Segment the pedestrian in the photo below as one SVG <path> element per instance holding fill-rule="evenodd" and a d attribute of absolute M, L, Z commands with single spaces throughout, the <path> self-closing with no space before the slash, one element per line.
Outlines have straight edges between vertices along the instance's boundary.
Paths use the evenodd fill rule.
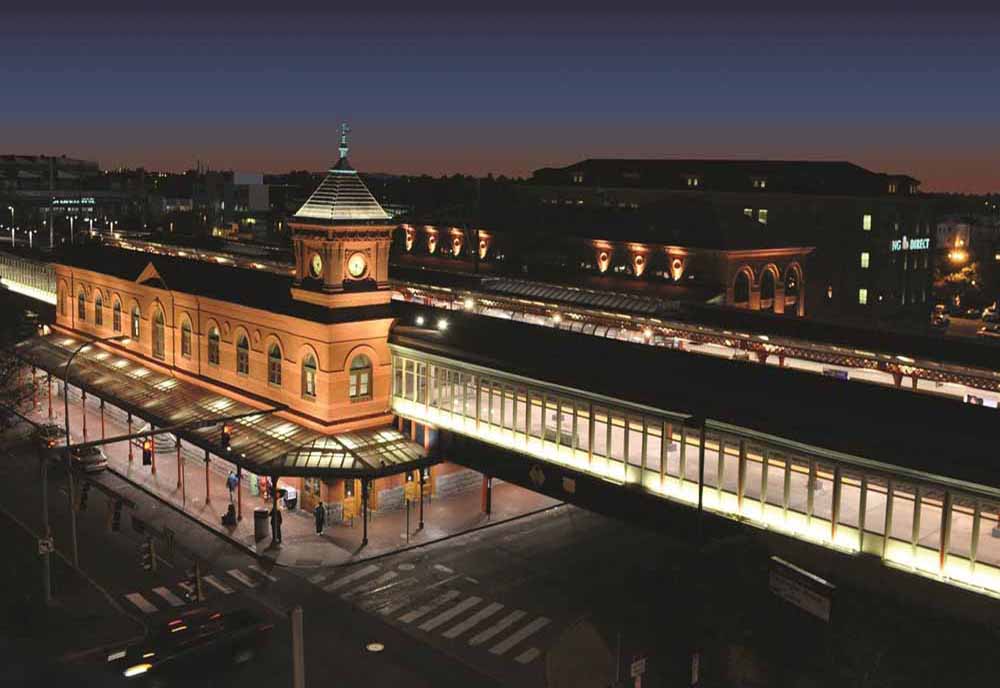
<path fill-rule="evenodd" d="M 322 534 L 325 525 L 326 515 L 325 504 L 320 500 L 314 509 L 314 513 L 316 532 L 318 534 Z"/>
<path fill-rule="evenodd" d="M 229 491 L 230 502 L 232 503 L 234 500 L 234 495 L 235 491 L 238 487 L 239 483 L 239 479 L 234 471 L 231 471 L 228 477 L 227 476 L 226 484 Z"/>
<path fill-rule="evenodd" d="M 271 512 L 271 518 L 272 540 L 274 543 L 281 544 L 282 540 L 281 530 L 282 516 L 276 505 Z"/>
<path fill-rule="evenodd" d="M 263 500 L 266 502 L 269 500 L 269 495 L 268 488 L 269 484 L 268 480 L 266 476 L 258 476 L 258 490 Z"/>

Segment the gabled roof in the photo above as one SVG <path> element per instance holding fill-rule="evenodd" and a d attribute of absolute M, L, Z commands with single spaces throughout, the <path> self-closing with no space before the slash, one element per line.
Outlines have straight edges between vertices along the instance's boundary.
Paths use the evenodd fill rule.
<path fill-rule="evenodd" d="M 345 156 L 340 158 L 337 164 L 329 169 L 327 176 L 293 217 L 295 219 L 319 220 L 326 222 L 352 222 L 389 221 L 392 216 L 384 210 L 350 164 Z"/>

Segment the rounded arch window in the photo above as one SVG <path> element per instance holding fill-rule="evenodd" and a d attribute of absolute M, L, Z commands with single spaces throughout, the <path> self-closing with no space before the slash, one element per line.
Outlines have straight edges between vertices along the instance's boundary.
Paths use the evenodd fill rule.
<path fill-rule="evenodd" d="M 122 309 L 121 302 L 115 297 L 112 308 L 113 312 L 113 330 L 116 332 L 121 332 L 122 328 L 121 315 L 122 317 Z"/>
<path fill-rule="evenodd" d="M 218 365 L 220 361 L 220 341 L 221 339 L 219 329 L 213 325 L 208 332 L 208 347 L 207 345 L 208 362 L 214 365 Z"/>
<path fill-rule="evenodd" d="M 237 340 L 236 351 L 236 368 L 238 374 L 249 375 L 249 340 L 245 334 L 240 334 Z"/>
<path fill-rule="evenodd" d="M 162 359 L 165 357 L 165 331 L 164 318 L 162 310 L 157 308 L 154 313 L 152 325 L 152 350 L 154 357 Z"/>
<path fill-rule="evenodd" d="M 94 316 L 95 325 L 99 326 L 103 326 L 103 298 L 99 290 L 95 293 L 94 308 Z"/>
<path fill-rule="evenodd" d="M 314 399 L 316 396 L 316 385 L 317 365 L 315 357 L 311 354 L 307 354 L 303 360 L 302 365 L 302 396 Z"/>
<path fill-rule="evenodd" d="M 769 301 L 774 299 L 775 291 L 775 280 L 774 273 L 770 270 L 765 270 L 761 278 L 760 295 L 761 301 Z"/>
<path fill-rule="evenodd" d="M 80 291 L 78 295 L 78 319 L 81 321 L 85 321 L 86 317 L 86 299 L 84 291 Z"/>
<path fill-rule="evenodd" d="M 750 276 L 745 270 L 741 270 L 737 275 L 735 280 L 733 300 L 735 304 L 745 304 L 749 302 L 750 292 L 751 287 L 750 282 Z"/>
<path fill-rule="evenodd" d="M 359 401 L 371 399 L 372 394 L 371 389 L 372 365 L 370 360 L 365 354 L 359 354 L 352 359 L 349 371 L 349 396 L 351 401 Z"/>
<path fill-rule="evenodd" d="M 140 308 L 137 304 L 133 306 L 131 313 L 131 338 L 137 341 L 140 339 L 140 335 L 141 313 Z"/>
<path fill-rule="evenodd" d="M 190 320 L 186 317 L 184 317 L 181 327 L 181 353 L 183 357 L 190 358 L 192 354 L 192 328 Z"/>
<path fill-rule="evenodd" d="M 273 342 L 270 346 L 268 352 L 268 381 L 270 384 L 280 386 L 282 382 L 282 359 L 281 350 L 277 343 Z"/>

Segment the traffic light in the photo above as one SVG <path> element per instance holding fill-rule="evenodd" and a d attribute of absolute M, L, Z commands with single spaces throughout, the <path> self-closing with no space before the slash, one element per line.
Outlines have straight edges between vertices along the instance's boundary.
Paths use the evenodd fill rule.
<path fill-rule="evenodd" d="M 230 450 L 232 428 L 230 424 L 225 423 L 222 428 L 221 441 L 222 446 L 226 451 Z"/>
<path fill-rule="evenodd" d="M 152 539 L 145 539 L 140 545 L 140 559 L 142 567 L 145 571 L 151 572 L 155 572 L 156 568 L 156 562 L 154 545 Z"/>
<path fill-rule="evenodd" d="M 82 485 L 80 494 L 78 511 L 82 512 L 86 511 L 89 493 L 90 485 L 90 481 L 84 481 Z"/>
<path fill-rule="evenodd" d="M 121 501 L 115 501 L 111 522 L 111 532 L 119 532 L 121 528 L 121 519 L 123 504 Z"/>
<path fill-rule="evenodd" d="M 142 448 L 142 465 L 151 465 L 153 456 L 153 439 L 148 437 L 143 441 Z"/>

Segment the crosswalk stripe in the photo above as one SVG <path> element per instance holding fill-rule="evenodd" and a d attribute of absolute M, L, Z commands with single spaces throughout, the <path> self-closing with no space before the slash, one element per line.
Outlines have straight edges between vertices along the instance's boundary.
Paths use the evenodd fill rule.
<path fill-rule="evenodd" d="M 476 646 L 482 644 L 490 639 L 525 616 L 526 612 L 519 610 L 515 610 L 491 626 L 485 629 L 478 634 L 472 637 L 469 641 L 469 645 Z"/>
<path fill-rule="evenodd" d="M 149 614 L 157 612 L 158 608 L 147 600 L 139 593 L 131 593 L 125 596 L 129 601 L 143 612 Z"/>
<path fill-rule="evenodd" d="M 420 630 L 431 631 L 481 602 L 481 598 L 473 596 L 464 600 L 460 603 L 428 620 L 419 626 Z"/>
<path fill-rule="evenodd" d="M 378 565 L 371 564 L 364 567 L 333 582 L 324 587 L 323 590 L 327 592 L 332 592 L 354 581 L 369 575 L 379 569 Z"/>
<path fill-rule="evenodd" d="M 178 597 L 165 587 L 158 587 L 151 590 L 153 592 L 165 600 L 172 606 L 176 607 L 184 604 L 183 600 Z"/>
<path fill-rule="evenodd" d="M 459 596 L 460 592 L 452 590 L 441 595 L 426 604 L 411 611 L 399 618 L 402 623 L 411 623 L 438 607 Z"/>
<path fill-rule="evenodd" d="M 371 591 L 385 583 L 397 577 L 398 573 L 394 571 L 389 571 L 373 580 L 356 587 L 341 594 L 341 598 L 347 598 L 363 592 Z"/>
<path fill-rule="evenodd" d="M 211 585 L 220 591 L 224 594 L 231 594 L 235 591 L 222 583 L 212 575 L 207 575 L 203 576 L 203 580 Z"/>
<path fill-rule="evenodd" d="M 238 569 L 232 569 L 227 571 L 227 574 L 248 587 L 253 588 L 257 587 L 258 583 L 252 580 L 241 571 Z"/>
<path fill-rule="evenodd" d="M 176 584 L 190 594 L 193 592 L 195 587 L 193 584 L 183 581 Z"/>
<path fill-rule="evenodd" d="M 267 578 L 273 582 L 277 582 L 278 578 L 264 570 L 260 567 L 256 565 L 251 564 L 247 566 L 251 570 Z"/>
<path fill-rule="evenodd" d="M 450 639 L 454 639 L 463 633 L 487 618 L 491 616 L 504 607 L 499 603 L 491 603 L 463 621 L 444 632 L 443 636 Z"/>
<path fill-rule="evenodd" d="M 522 664 L 528 664 L 540 655 L 540 651 L 536 648 L 532 647 L 522 653 L 515 658 L 515 661 Z"/>
<path fill-rule="evenodd" d="M 537 632 L 550 623 L 550 619 L 543 617 L 538 617 L 533 621 L 491 648 L 490 653 L 496 655 L 501 655 L 512 648 L 518 643 Z"/>

